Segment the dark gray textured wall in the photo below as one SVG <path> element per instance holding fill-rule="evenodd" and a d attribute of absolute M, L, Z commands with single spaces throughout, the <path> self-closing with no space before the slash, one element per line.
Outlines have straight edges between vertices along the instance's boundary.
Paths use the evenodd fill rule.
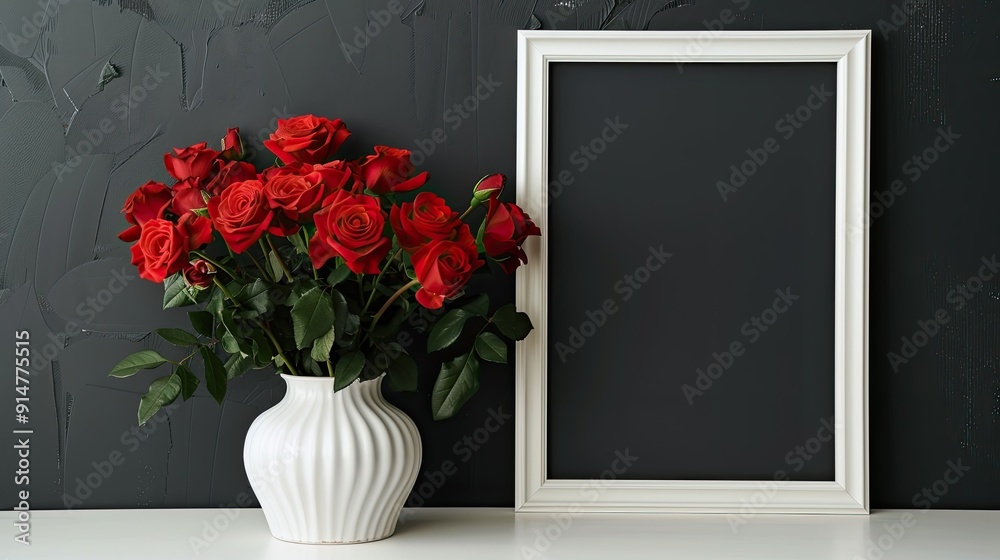
<path fill-rule="evenodd" d="M 896 195 L 878 195 L 872 223 L 871 320 L 872 503 L 876 508 L 921 506 L 913 497 L 942 478 L 951 461 L 970 468 L 933 506 L 957 508 L 1000 508 L 1000 348 L 1000 279 L 973 279 L 998 250 L 996 159 L 1000 100 L 1000 3 L 978 0 L 803 2 L 799 0 L 482 1 L 403 1 L 397 14 L 383 18 L 384 1 L 274 0 L 157 1 L 17 0 L 0 4 L 0 162 L 3 202 L 0 206 L 0 316 L 3 363 L 13 363 L 14 330 L 30 330 L 34 351 L 48 356 L 31 382 L 32 507 L 198 507 L 233 503 L 247 490 L 240 452 L 247 424 L 280 396 L 280 383 L 258 373 L 238 382 L 221 409 L 203 395 L 149 426 L 150 434 L 134 434 L 136 400 L 149 379 L 107 380 L 105 373 L 123 354 L 159 344 L 143 335 L 152 327 L 183 323 L 183 315 L 159 311 L 160 287 L 136 280 L 127 263 L 127 248 L 114 238 L 123 225 L 118 210 L 129 191 L 149 178 L 166 180 L 160 158 L 169 148 L 218 138 L 227 126 L 239 126 L 255 146 L 279 116 L 310 112 L 344 119 L 356 133 L 345 149 L 359 154 L 375 142 L 406 146 L 426 155 L 419 166 L 432 174 L 434 190 L 461 199 L 472 180 L 492 170 L 514 174 L 515 30 L 525 28 L 702 29 L 727 8 L 737 8 L 738 16 L 726 29 L 874 29 L 872 187 Z M 434 472 L 451 460 L 457 467 L 425 502 L 436 505 L 510 505 L 513 491 L 512 369 L 483 366 L 481 390 L 456 419 L 434 424 L 429 419 L 427 400 L 434 364 L 427 361 L 420 394 L 396 400 L 419 422 L 424 438 L 424 471 Z M 952 318 L 903 364 L 886 358 L 941 308 Z M 931 163 L 912 163 L 949 127 L 959 137 Z M 13 384 L 8 374 L 0 393 L 13 426 Z M 13 466 L 12 437 L 7 429 L 0 438 L 4 465 Z M 512 283 L 500 280 L 488 286 L 498 300 L 512 297 Z M 4 476 L 0 504 L 14 504 L 12 477 Z M 455 108 L 484 84 L 475 111 Z M 488 418 L 504 419 L 499 430 L 485 437 Z M 444 130 L 444 142 L 433 140 L 436 127 Z M 355 40 L 367 26 L 370 38 Z"/>

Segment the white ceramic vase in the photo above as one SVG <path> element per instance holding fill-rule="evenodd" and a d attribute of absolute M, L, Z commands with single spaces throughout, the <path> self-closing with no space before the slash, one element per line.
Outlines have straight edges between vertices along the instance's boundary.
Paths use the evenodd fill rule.
<path fill-rule="evenodd" d="M 280 540 L 303 543 L 359 543 L 379 540 L 392 536 L 404 502 L 415 482 L 421 460 L 421 444 L 419 434 L 413 421 L 383 398 L 380 388 L 382 378 L 353 384 L 335 394 L 333 378 L 282 376 L 288 386 L 284 398 L 252 423 L 245 441 L 244 463 L 252 487 L 260 503 L 272 535 Z"/>

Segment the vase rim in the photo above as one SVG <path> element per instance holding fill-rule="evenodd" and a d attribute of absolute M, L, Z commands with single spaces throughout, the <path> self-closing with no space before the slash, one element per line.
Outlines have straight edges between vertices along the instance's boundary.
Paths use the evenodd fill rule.
<path fill-rule="evenodd" d="M 289 380 L 304 381 L 329 382 L 335 381 L 335 377 L 323 376 L 299 376 L 282 373 L 278 374 L 287 381 Z M 361 382 L 362 383 L 369 381 L 375 381 L 380 379 L 387 374 L 381 373 L 379 377 Z"/>

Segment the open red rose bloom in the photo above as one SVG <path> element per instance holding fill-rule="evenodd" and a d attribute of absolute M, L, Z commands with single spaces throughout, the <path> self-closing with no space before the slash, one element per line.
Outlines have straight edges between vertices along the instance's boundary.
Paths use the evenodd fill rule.
<path fill-rule="evenodd" d="M 490 269 L 487 262 L 509 274 L 528 260 L 522 244 L 541 231 L 518 205 L 500 200 L 507 179 L 501 174 L 488 175 L 474 183 L 467 208 L 457 212 L 440 196 L 428 190 L 429 173 L 415 171 L 410 150 L 382 145 L 372 146 L 372 153 L 352 158 L 338 153 L 352 135 L 343 121 L 308 115 L 279 120 L 277 130 L 262 144 L 276 156 L 272 166 L 260 170 L 245 158 L 255 151 L 245 146 L 237 128 L 228 129 L 215 150 L 202 142 L 164 154 L 164 166 L 173 184 L 149 180 L 125 199 L 122 211 L 128 226 L 118 237 L 131 244 L 132 261 L 142 278 L 165 285 L 164 307 L 200 306 L 191 316 L 209 351 L 222 349 L 231 356 L 225 368 L 274 367 L 291 374 L 334 375 L 336 368 L 349 367 L 340 374 L 364 379 L 374 371 L 391 371 L 407 358 L 393 337 L 417 305 L 434 310 L 471 295 L 465 292 L 474 273 Z M 460 301 L 462 313 L 479 314 L 493 324 L 478 302 L 472 308 Z M 493 352 L 483 359 L 495 359 L 500 355 L 491 339 Z M 475 210 L 479 223 L 465 223 Z M 228 378 L 243 372 L 226 370 Z"/>

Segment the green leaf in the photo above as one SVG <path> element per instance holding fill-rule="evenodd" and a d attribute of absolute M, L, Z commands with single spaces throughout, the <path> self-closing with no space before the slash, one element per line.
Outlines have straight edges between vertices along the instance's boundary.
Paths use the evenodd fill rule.
<path fill-rule="evenodd" d="M 317 377 L 328 376 L 328 372 L 325 369 L 325 365 L 321 368 L 319 364 L 308 355 L 304 354 L 301 357 L 301 364 L 303 367 L 299 370 L 305 369 L 305 371 Z"/>
<path fill-rule="evenodd" d="M 150 419 L 164 406 L 168 405 L 174 401 L 180 393 L 181 389 L 181 378 L 176 374 L 170 374 L 170 375 L 158 378 L 152 382 L 147 392 L 141 397 L 138 412 L 138 420 L 140 425 L 144 424 Z"/>
<path fill-rule="evenodd" d="M 185 306 L 195 303 L 195 295 L 192 288 L 186 284 L 181 273 L 176 273 L 164 280 L 164 286 L 163 309 L 166 309 Z"/>
<path fill-rule="evenodd" d="M 335 392 L 344 389 L 356 380 L 360 376 L 365 364 L 365 356 L 363 352 L 357 351 L 353 351 L 343 355 L 339 358 L 334 369 L 335 382 L 334 387 Z"/>
<path fill-rule="evenodd" d="M 181 384 L 181 392 L 182 396 L 185 401 L 191 397 L 200 383 L 200 381 L 188 367 L 183 364 L 179 364 L 174 373 L 180 378 Z"/>
<path fill-rule="evenodd" d="M 273 251 L 269 251 L 267 257 L 267 265 L 270 273 L 276 282 L 280 281 L 284 276 L 284 272 L 278 254 Z"/>
<path fill-rule="evenodd" d="M 317 338 L 328 332 L 333 325 L 334 315 L 330 297 L 323 293 L 321 288 L 317 287 L 309 290 L 297 300 L 291 311 L 295 341 L 298 349 L 303 349 L 307 347 Z"/>
<path fill-rule="evenodd" d="M 470 314 L 475 316 L 484 317 L 488 314 L 489 306 L 489 295 L 484 293 L 478 296 L 471 302 L 465 305 L 461 308 Z"/>
<path fill-rule="evenodd" d="M 332 289 L 331 294 L 334 316 L 334 323 L 333 328 L 337 337 L 345 338 L 348 334 L 348 323 L 353 322 L 352 317 L 357 319 L 357 316 L 350 313 L 347 301 L 343 294 L 336 289 Z"/>
<path fill-rule="evenodd" d="M 200 347 L 199 350 L 205 366 L 205 372 L 206 384 L 210 394 L 214 397 L 219 404 L 222 404 L 225 396 L 227 385 L 227 374 L 225 366 L 214 352 L 206 347 Z"/>
<path fill-rule="evenodd" d="M 225 297 L 221 290 L 217 288 L 214 288 L 205 309 L 215 317 L 219 317 L 221 314 L 225 306 Z"/>
<path fill-rule="evenodd" d="M 248 371 L 254 365 L 251 358 L 242 356 L 240 353 L 236 353 L 229 356 L 224 365 L 227 380 L 230 380 L 239 376 Z"/>
<path fill-rule="evenodd" d="M 231 354 L 242 353 L 240 342 L 242 338 L 239 334 L 239 330 L 231 309 L 225 309 L 221 314 L 221 322 L 224 332 L 221 338 L 222 345 L 225 351 Z"/>
<path fill-rule="evenodd" d="M 255 366 L 261 367 L 265 366 L 272 361 L 274 355 L 271 344 L 263 330 L 255 329 L 251 335 L 252 343 L 252 347 L 253 361 Z"/>
<path fill-rule="evenodd" d="M 533 328 L 530 319 L 526 313 L 516 311 L 514 304 L 509 304 L 497 310 L 493 317 L 493 322 L 504 335 L 514 340 L 523 340 L 530 332 Z"/>
<path fill-rule="evenodd" d="M 434 420 L 440 420 L 448 418 L 456 414 L 459 410 L 479 388 L 479 380 L 478 376 L 479 364 L 472 352 L 460 356 L 452 361 L 442 364 L 441 369 L 432 392 L 432 412 Z"/>
<path fill-rule="evenodd" d="M 143 369 L 152 369 L 167 362 L 168 361 L 157 352 L 152 350 L 143 350 L 130 355 L 114 366 L 109 374 L 110 377 L 125 378 L 130 376 Z"/>
<path fill-rule="evenodd" d="M 474 347 L 477 354 L 483 359 L 491 362 L 507 364 L 507 348 L 506 343 L 493 333 L 487 332 L 483 332 L 477 336 Z"/>
<path fill-rule="evenodd" d="M 390 388 L 395 391 L 417 391 L 418 372 L 417 366 L 413 359 L 408 355 L 404 353 L 400 353 L 397 357 L 390 362 L 388 369 Z"/>
<path fill-rule="evenodd" d="M 324 362 L 329 360 L 331 351 L 335 340 L 336 333 L 335 328 L 331 328 L 327 333 L 317 338 L 313 343 L 310 353 L 311 358 L 318 362 Z"/>
<path fill-rule="evenodd" d="M 234 295 L 235 299 L 245 308 L 240 314 L 241 316 L 254 317 L 266 313 L 271 310 L 272 303 L 271 301 L 267 283 L 260 279 L 256 279 L 253 283 L 246 285 L 239 293 Z M 251 311 L 254 313 L 247 313 Z"/>
<path fill-rule="evenodd" d="M 341 264 L 330 273 L 327 280 L 331 286 L 335 286 L 347 278 L 351 273 L 350 269 L 348 268 L 346 264 Z"/>
<path fill-rule="evenodd" d="M 200 334 L 209 338 L 213 338 L 214 322 L 214 318 L 211 312 L 205 311 L 190 311 L 188 315 L 193 328 Z"/>
<path fill-rule="evenodd" d="M 462 308 L 451 310 L 435 323 L 428 337 L 428 351 L 436 351 L 447 347 L 454 343 L 460 335 L 468 319 L 473 316 Z"/>
<path fill-rule="evenodd" d="M 158 335 L 172 345 L 185 347 L 200 344 L 196 336 L 181 329 L 171 328 L 162 328 L 153 331 Z"/>

